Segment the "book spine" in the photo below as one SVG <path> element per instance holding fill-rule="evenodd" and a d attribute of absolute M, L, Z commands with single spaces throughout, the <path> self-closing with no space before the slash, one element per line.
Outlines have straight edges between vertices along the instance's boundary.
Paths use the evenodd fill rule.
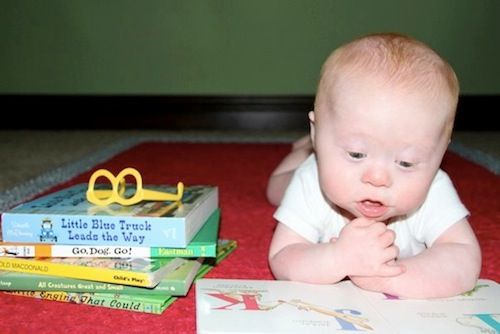
<path fill-rule="evenodd" d="M 213 244 L 199 245 L 189 245 L 185 248 L 177 248 L 155 247 L 151 248 L 150 256 L 153 257 L 215 257 L 216 253 L 216 245 L 214 242 Z"/>
<path fill-rule="evenodd" d="M 46 300 L 80 304 L 101 307 L 119 309 L 130 311 L 156 314 L 160 314 L 176 299 L 172 297 L 164 297 L 159 299 L 144 298 L 140 296 L 135 296 L 132 298 L 125 298 L 124 296 L 116 294 L 78 293 L 74 293 L 59 291 L 9 291 L 3 293 L 14 295 Z"/>
<path fill-rule="evenodd" d="M 202 264 L 195 277 L 196 280 L 206 275 L 210 271 L 218 264 L 222 261 L 237 248 L 237 240 L 220 239 L 218 243 L 217 257 L 214 259 L 208 259 Z M 212 261 L 206 261 L 208 260 L 214 260 Z"/>
<path fill-rule="evenodd" d="M 177 218 L 162 219 L 157 217 L 127 217 L 105 216 L 66 215 L 52 214 L 47 215 L 35 214 L 17 214 L 3 213 L 2 218 L 2 225 L 3 241 L 23 243 L 41 243 L 75 245 L 102 245 L 125 246 L 136 246 L 140 247 L 149 246 L 184 247 L 185 239 L 184 220 Z M 159 240 L 161 236 L 165 236 L 162 245 Z"/>
<path fill-rule="evenodd" d="M 74 265 L 44 261 L 35 259 L 27 259 L 4 257 L 0 257 L 0 270 L 47 275 L 59 276 L 104 282 L 137 286 L 148 287 L 152 286 L 157 282 L 152 282 L 149 273 L 128 271 L 123 270 L 99 267 L 94 267 L 79 265 Z"/>
<path fill-rule="evenodd" d="M 2 227 L 3 241 L 8 242 L 78 245 L 95 245 L 118 246 L 186 248 L 191 240 L 210 216 L 218 207 L 217 191 L 214 190 L 195 208 L 184 217 L 154 217 L 102 215 L 43 214 L 35 213 L 31 214 L 6 212 L 2 214 Z"/>
<path fill-rule="evenodd" d="M 4 272 L 0 272 L 0 290 L 12 291 L 19 290 L 25 291 L 29 290 L 38 291 L 55 291 L 78 292 L 98 292 L 119 293 L 123 293 L 122 289 L 141 289 L 147 291 L 151 290 L 149 289 L 120 285 L 94 281 L 90 281 L 53 276 L 49 276 L 34 274 L 27 274 L 15 272 Z M 113 285 L 120 288 L 112 289 Z"/>
<path fill-rule="evenodd" d="M 83 293 L 110 293 L 148 295 L 186 295 L 188 287 L 184 281 L 193 272 L 193 276 L 197 273 L 201 266 L 201 259 L 197 260 L 189 260 L 172 272 L 167 274 L 154 288 L 147 288 L 124 285 L 77 279 L 63 277 L 39 275 L 14 272 L 0 271 L 0 290 L 11 291 L 19 290 L 24 291 L 59 291 Z"/>
<path fill-rule="evenodd" d="M 157 285 L 153 288 L 146 288 L 92 281 L 54 276 L 20 273 L 22 272 L 0 271 L 0 290 L 15 291 L 13 290 L 54 291 L 79 292 L 94 292 L 128 294 L 155 295 L 184 295 L 188 292 L 189 286 L 184 281 L 194 269 L 196 277 L 200 277 L 205 274 L 234 250 L 238 246 L 234 240 L 219 240 L 217 259 L 205 259 L 204 263 L 200 263 L 201 259 L 195 260 L 189 260 L 170 273 L 167 273 Z"/>
<path fill-rule="evenodd" d="M 152 257 L 170 258 L 171 257 L 211 257 L 215 256 L 216 244 L 198 245 L 189 245 L 185 248 L 149 247 L 106 246 L 74 245 L 35 244 L 20 244 L 0 243 L 0 257 L 17 257 L 21 258 L 44 257 L 65 257 L 110 258 L 129 258 Z"/>
<path fill-rule="evenodd" d="M 159 290 L 146 288 L 92 281 L 67 278 L 63 277 L 51 276 L 19 274 L 12 273 L 12 275 L 0 275 L 0 290 L 9 291 L 14 291 L 18 290 L 25 291 L 61 291 L 79 293 L 93 293 L 98 292 L 109 293 L 132 294 L 149 294 L 166 295 L 164 290 Z"/>

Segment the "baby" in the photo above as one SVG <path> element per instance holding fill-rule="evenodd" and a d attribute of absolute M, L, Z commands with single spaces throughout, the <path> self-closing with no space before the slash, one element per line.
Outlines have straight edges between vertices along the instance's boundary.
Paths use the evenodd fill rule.
<path fill-rule="evenodd" d="M 279 206 L 274 216 L 278 222 L 269 250 L 269 263 L 275 278 L 316 283 L 334 283 L 348 277 L 361 288 L 411 298 L 430 298 L 456 295 L 474 288 L 481 266 L 481 252 L 476 238 L 467 220 L 469 213 L 460 200 L 448 176 L 439 167 L 450 140 L 458 98 L 459 86 L 454 70 L 435 52 L 423 43 L 403 35 L 389 33 L 369 35 L 355 40 L 334 51 L 323 65 L 314 107 L 310 114 L 310 138 L 303 138 L 294 144 L 292 151 L 274 171 L 269 181 L 267 192 L 270 201 Z"/>

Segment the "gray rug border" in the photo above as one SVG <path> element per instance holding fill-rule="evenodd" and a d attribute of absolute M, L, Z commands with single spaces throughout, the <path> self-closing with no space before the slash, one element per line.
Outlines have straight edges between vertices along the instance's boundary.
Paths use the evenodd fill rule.
<path fill-rule="evenodd" d="M 66 181 L 78 175 L 91 169 L 95 166 L 132 147 L 145 142 L 198 143 L 289 143 L 298 138 L 295 134 L 287 134 L 279 135 L 273 134 L 268 136 L 264 135 L 257 136 L 250 134 L 222 134 L 218 133 L 208 134 L 203 133 L 197 134 L 174 134 L 156 135 L 136 135 L 116 142 L 78 161 L 61 166 L 13 187 L 0 193 L 0 213 L 18 204 L 26 201 L 58 184 Z"/>
<path fill-rule="evenodd" d="M 459 142 L 450 142 L 449 150 L 468 160 L 473 162 L 487 169 L 496 175 L 500 175 L 500 160 L 491 155 L 487 153 L 477 149 L 473 149 L 464 145 Z"/>
<path fill-rule="evenodd" d="M 217 133 L 215 134 L 192 134 L 140 135 L 133 136 L 116 142 L 78 161 L 61 166 L 18 185 L 10 189 L 0 193 L 0 213 L 20 203 L 28 200 L 58 184 L 66 181 L 78 175 L 91 169 L 95 166 L 132 147 L 145 142 L 199 143 L 289 143 L 298 138 L 297 134 L 269 135 L 270 136 L 262 135 L 256 136 L 251 134 L 247 135 L 237 134 L 228 134 L 222 135 Z M 472 161 L 486 168 L 498 176 L 500 172 L 500 160 L 479 150 L 469 148 L 457 142 L 452 142 L 449 149 L 467 160 Z"/>

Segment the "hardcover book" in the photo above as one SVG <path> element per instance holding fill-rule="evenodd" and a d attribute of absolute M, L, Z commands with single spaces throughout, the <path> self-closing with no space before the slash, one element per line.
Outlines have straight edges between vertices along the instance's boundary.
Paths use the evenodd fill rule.
<path fill-rule="evenodd" d="M 189 259 L 171 272 L 167 273 L 155 287 L 149 288 L 85 280 L 62 277 L 23 273 L 8 271 L 0 271 L 0 290 L 9 291 L 19 290 L 26 291 L 54 291 L 77 292 L 82 293 L 86 292 L 117 293 L 121 294 L 172 295 L 176 295 L 181 296 L 186 294 L 196 274 L 199 270 L 204 260 L 202 257 L 197 259 Z"/>
<path fill-rule="evenodd" d="M 138 258 L 122 259 L 100 258 L 32 258 L 28 259 L 22 258 L 4 257 L 0 257 L 0 270 L 48 275 L 96 281 L 103 282 L 145 287 L 152 287 L 156 286 L 164 275 L 180 266 L 187 259 L 179 258 Z"/>
<path fill-rule="evenodd" d="M 196 320 L 198 333 L 359 333 L 363 332 L 374 333 L 500 333 L 500 287 L 495 281 L 480 279 L 473 290 L 455 297 L 429 300 L 401 299 L 393 296 L 362 290 L 353 285 L 349 280 L 332 285 L 317 285 L 287 281 L 216 279 L 201 279 L 196 282 Z"/>
<path fill-rule="evenodd" d="M 167 273 L 154 288 L 147 288 L 85 280 L 62 277 L 32 274 L 8 271 L 0 271 L 0 290 L 12 291 L 16 290 L 81 292 L 95 292 L 146 295 L 161 295 L 184 296 L 187 294 L 196 275 L 200 273 L 205 273 L 232 252 L 237 246 L 236 241 L 232 240 L 219 240 L 217 248 L 217 258 L 208 258 L 188 259 L 182 264 L 171 272 Z"/>
<path fill-rule="evenodd" d="M 208 258 L 188 259 L 176 269 L 166 274 L 154 288 L 147 288 L 85 280 L 53 276 L 6 271 L 0 271 L 0 290 L 12 291 L 16 290 L 82 292 L 98 292 L 105 293 L 163 295 L 183 296 L 186 295 L 197 273 L 207 271 L 233 251 L 237 245 L 235 241 L 231 240 L 219 240 L 217 248 L 217 258 Z"/>
<path fill-rule="evenodd" d="M 34 298 L 38 299 L 96 306 L 101 307 L 118 309 L 130 311 L 156 314 L 160 314 L 175 301 L 175 297 L 158 295 L 131 295 L 104 293 L 86 293 L 55 291 L 11 291 L 5 293 L 14 295 Z"/>
<path fill-rule="evenodd" d="M 42 243 L 76 245 L 139 246 L 170 247 L 185 248 L 209 217 L 218 207 L 218 187 L 201 185 L 186 187 L 181 202 L 163 202 L 145 201 L 129 206 L 114 204 L 107 206 L 96 206 L 87 201 L 86 196 L 87 184 L 79 184 L 29 201 L 2 213 L 2 227 L 3 241 L 9 242 Z M 176 192 L 174 187 L 149 185 L 149 189 L 167 192 Z M 100 189 L 104 185 L 96 185 L 96 189 Z"/>
<path fill-rule="evenodd" d="M 210 216 L 186 248 L 156 247 L 122 246 L 97 245 L 93 246 L 89 245 L 73 245 L 29 243 L 0 242 L 0 256 L 21 257 L 104 257 L 121 258 L 144 257 L 216 257 L 216 252 L 217 240 L 220 217 L 220 209 L 216 209 Z"/>
<path fill-rule="evenodd" d="M 167 308 L 176 301 L 178 297 L 165 294 L 155 294 L 151 295 L 139 294 L 110 293 L 90 292 L 42 291 L 4 291 L 4 293 L 46 300 L 89 305 L 92 306 L 119 309 L 137 312 L 160 314 Z M 217 254 L 217 258 L 207 258 L 196 274 L 196 278 L 201 278 L 229 255 L 238 246 L 235 240 L 219 240 Z M 150 290 L 143 288 L 137 288 L 135 289 Z"/>

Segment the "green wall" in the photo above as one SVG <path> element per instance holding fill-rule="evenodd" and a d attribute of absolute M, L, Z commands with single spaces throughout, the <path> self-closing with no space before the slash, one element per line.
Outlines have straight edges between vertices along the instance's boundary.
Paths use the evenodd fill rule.
<path fill-rule="evenodd" d="M 398 31 L 410 34 L 428 43 L 449 60 L 459 76 L 464 94 L 500 94 L 500 1 L 496 0 L 366 0 L 329 1 L 325 0 L 253 0 L 241 1 L 177 0 L 173 1 L 107 0 L 0 0 L 0 93 L 183 94 L 221 94 L 238 95 L 313 94 L 322 61 L 333 48 L 361 34 L 379 31 Z"/>

